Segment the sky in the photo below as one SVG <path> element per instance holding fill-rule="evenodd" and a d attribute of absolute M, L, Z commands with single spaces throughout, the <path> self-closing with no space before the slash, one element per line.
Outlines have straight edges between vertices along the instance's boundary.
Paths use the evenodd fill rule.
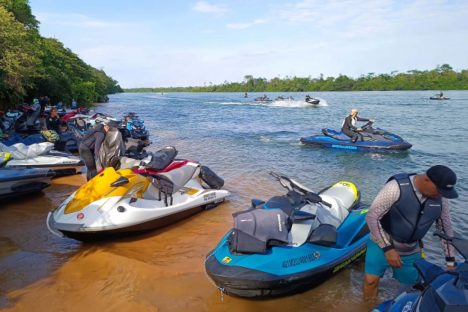
<path fill-rule="evenodd" d="M 347 75 L 354 78 L 369 73 L 389 73 L 393 71 L 422 70 L 432 69 L 441 64 L 450 64 L 455 70 L 468 69 L 468 1 L 464 0 L 289 0 L 173 1 L 153 0 L 30 0 L 33 13 L 40 22 L 40 31 L 43 36 L 56 38 L 91 65 L 104 71 L 119 82 L 122 87 L 200 86 L 226 82 L 243 81 L 245 75 L 268 78 L 292 76 L 309 77 Z"/>

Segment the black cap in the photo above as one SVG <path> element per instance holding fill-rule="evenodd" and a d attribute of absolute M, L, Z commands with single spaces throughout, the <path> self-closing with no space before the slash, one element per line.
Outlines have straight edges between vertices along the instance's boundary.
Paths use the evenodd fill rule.
<path fill-rule="evenodd" d="M 454 187 L 456 183 L 457 178 L 455 173 L 449 168 L 445 166 L 441 165 L 435 165 L 427 170 L 426 174 L 432 182 L 436 185 L 437 189 L 442 196 L 450 199 L 459 197 Z"/>

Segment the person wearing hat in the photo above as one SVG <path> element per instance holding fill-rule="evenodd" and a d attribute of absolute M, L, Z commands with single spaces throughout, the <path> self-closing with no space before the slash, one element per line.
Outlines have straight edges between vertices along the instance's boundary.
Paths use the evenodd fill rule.
<path fill-rule="evenodd" d="M 98 158 L 100 150 L 106 135 L 110 128 L 109 124 L 106 122 L 97 125 L 86 134 L 83 138 L 79 146 L 79 153 L 87 169 L 87 179 L 88 181 L 97 175 L 97 162 L 99 162 Z"/>
<path fill-rule="evenodd" d="M 353 108 L 350 113 L 345 119 L 342 126 L 342 132 L 344 133 L 351 138 L 351 140 L 354 144 L 359 138 L 362 142 L 363 138 L 363 136 L 359 132 L 363 131 L 361 130 L 363 129 L 357 128 L 356 123 L 358 121 L 364 121 L 368 122 L 374 120 L 363 118 L 358 117 L 358 110 L 355 108 Z"/>
<path fill-rule="evenodd" d="M 417 284 L 420 280 L 419 272 L 412 264 L 423 256 L 421 241 L 435 221 L 437 229 L 451 237 L 453 233 L 449 208 L 448 199 L 457 198 L 458 195 L 454 187 L 457 179 L 456 174 L 448 167 L 441 165 L 435 165 L 422 174 L 398 174 L 391 177 L 375 198 L 369 209 L 366 219 L 370 231 L 371 237 L 367 245 L 365 261 L 364 299 L 377 299 L 379 281 L 387 268 L 393 268 L 393 277 L 403 284 L 409 286 Z M 453 268 L 455 260 L 453 247 L 444 240 L 441 240 L 448 268 Z"/>

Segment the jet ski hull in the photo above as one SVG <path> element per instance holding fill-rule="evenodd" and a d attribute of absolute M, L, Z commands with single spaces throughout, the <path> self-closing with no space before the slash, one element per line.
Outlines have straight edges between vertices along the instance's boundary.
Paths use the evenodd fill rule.
<path fill-rule="evenodd" d="M 48 181 L 56 175 L 52 171 L 44 169 L 25 169 L 3 168 L 0 171 L 0 198 L 12 197 L 41 191 L 50 185 Z"/>
<path fill-rule="evenodd" d="M 300 139 L 301 143 L 308 145 L 322 146 L 322 147 L 342 149 L 349 150 L 359 151 L 378 150 L 393 150 L 398 151 L 410 149 L 412 146 L 411 144 L 405 141 L 358 141 L 354 143 L 349 140 L 340 140 L 325 136 L 317 135 L 319 136 L 313 136 L 302 138 Z"/>
<path fill-rule="evenodd" d="M 214 250 L 208 256 L 205 263 L 205 267 L 209 276 L 222 291 L 228 294 L 241 297 L 254 298 L 264 298 L 280 296 L 302 292 L 317 286 L 340 271 L 349 264 L 365 255 L 367 236 L 357 243 L 351 248 L 344 252 L 339 250 L 329 251 L 326 256 L 325 251 L 312 251 L 296 256 L 283 257 L 277 264 L 279 271 L 286 266 L 300 265 L 317 261 L 324 255 L 329 258 L 331 253 L 337 254 L 332 261 L 315 266 L 311 265 L 309 269 L 299 272 L 285 275 L 268 273 L 263 271 L 241 266 L 234 266 L 230 267 L 223 263 L 234 257 L 240 257 L 226 252 L 224 257 L 220 258 L 219 251 Z M 292 254 L 292 249 L 288 251 Z"/>
<path fill-rule="evenodd" d="M 83 161 L 78 157 L 70 155 L 69 154 L 56 151 L 54 151 L 49 154 L 37 156 L 32 158 L 24 159 L 12 159 L 6 163 L 6 167 L 17 168 L 40 168 L 49 169 L 55 171 L 56 177 L 69 175 L 73 175 L 79 172 L 84 165 Z"/>
<path fill-rule="evenodd" d="M 445 97 L 430 97 L 430 100 L 448 100 L 451 98 Z"/>

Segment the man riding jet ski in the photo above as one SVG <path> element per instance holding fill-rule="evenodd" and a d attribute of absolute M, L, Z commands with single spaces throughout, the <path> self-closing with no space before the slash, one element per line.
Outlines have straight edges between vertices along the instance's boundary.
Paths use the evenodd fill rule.
<path fill-rule="evenodd" d="M 40 191 L 49 186 L 50 179 L 56 175 L 51 170 L 38 168 L 30 169 L 3 168 L 3 165 L 10 159 L 11 155 L 10 153 L 0 152 L 0 198 L 11 197 Z"/>
<path fill-rule="evenodd" d="M 412 147 L 412 145 L 399 136 L 379 128 L 372 128 L 373 122 L 369 121 L 368 123 L 361 127 L 359 133 L 363 140 L 358 139 L 354 143 L 352 138 L 342 132 L 340 132 L 326 128 L 322 129 L 323 135 L 316 135 L 299 139 L 303 144 L 320 146 L 324 147 L 345 149 L 348 150 L 358 150 L 362 151 L 377 150 L 406 150 Z"/>
<path fill-rule="evenodd" d="M 286 195 L 276 196 L 265 202 L 253 198 L 251 209 L 234 214 L 234 226 L 208 255 L 205 262 L 205 266 L 207 273 L 221 291 L 241 297 L 267 297 L 284 295 L 303 291 L 318 284 L 341 270 L 347 265 L 364 254 L 369 234 L 365 219 L 367 210 L 360 207 L 360 195 L 353 182 L 341 181 L 319 192 L 315 193 L 292 179 L 271 173 L 288 191 Z"/>
<path fill-rule="evenodd" d="M 229 195 L 228 191 L 219 189 L 223 186 L 224 181 L 213 173 L 210 169 L 192 161 L 185 161 L 173 162 L 176 155 L 175 149 L 170 147 L 156 153 L 151 161 L 145 168 L 116 170 L 111 167 L 107 168 L 73 193 L 65 202 L 47 216 L 47 226 L 51 232 L 60 236 L 66 236 L 80 240 L 93 240 L 131 234 L 155 229 L 170 224 L 206 209 L 215 207 Z M 125 161 L 121 160 L 121 167 L 132 167 L 135 165 L 122 166 Z M 207 188 L 201 186 L 203 182 L 211 187 Z"/>
<path fill-rule="evenodd" d="M 457 312 L 468 311 L 468 240 L 464 240 L 459 238 L 451 238 L 437 231 L 434 235 L 439 236 L 452 244 L 465 260 L 464 263 L 459 263 L 455 269 L 449 270 L 442 268 L 423 259 L 419 260 L 414 264 L 420 273 L 423 280 L 422 289 L 421 291 L 413 291 L 403 292 L 394 299 L 385 302 L 376 307 L 373 312 Z"/>
<path fill-rule="evenodd" d="M 310 95 L 306 95 L 305 98 L 305 102 L 310 103 L 308 104 L 318 105 L 320 102 L 320 100 L 312 97 Z"/>

